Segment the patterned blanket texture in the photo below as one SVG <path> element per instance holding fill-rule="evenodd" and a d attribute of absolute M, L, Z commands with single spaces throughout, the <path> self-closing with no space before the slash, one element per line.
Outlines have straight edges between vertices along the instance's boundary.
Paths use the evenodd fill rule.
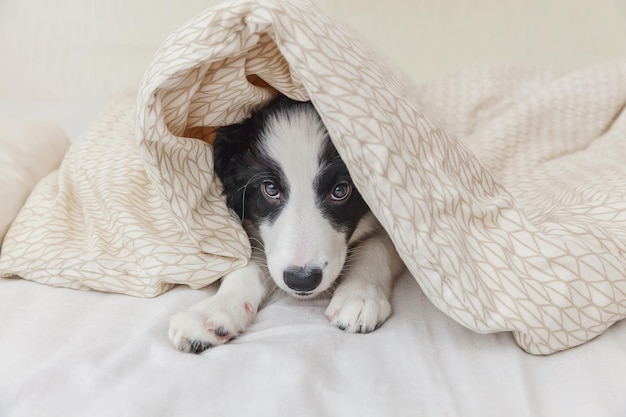
<path fill-rule="evenodd" d="M 597 336 L 626 315 L 626 60 L 617 60 L 565 75 L 512 66 L 491 67 L 451 75 L 417 87 L 357 36 L 304 0 L 248 0 L 221 4 L 197 16 L 165 40 L 148 69 L 138 93 L 114 99 L 67 154 L 59 170 L 40 182 L 6 235 L 1 252 L 0 269 L 3 276 L 16 276 L 57 286 L 125 293 L 137 296 L 155 296 L 180 283 L 199 289 L 246 263 L 251 252 L 245 232 L 226 207 L 212 169 L 211 133 L 215 127 L 235 123 L 280 92 L 298 100 L 313 100 L 360 191 L 393 240 L 403 260 L 429 299 L 444 313 L 475 332 L 511 331 L 521 348 L 533 354 L 546 354 L 577 346 Z"/>

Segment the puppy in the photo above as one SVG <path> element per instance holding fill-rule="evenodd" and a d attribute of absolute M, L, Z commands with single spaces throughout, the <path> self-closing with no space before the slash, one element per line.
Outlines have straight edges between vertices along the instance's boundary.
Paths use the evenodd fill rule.
<path fill-rule="evenodd" d="M 238 215 L 250 238 L 253 249 L 252 259 L 246 266 L 223 277 L 218 292 L 213 296 L 172 317 L 169 330 L 169 340 L 180 351 L 199 353 L 210 347 L 222 344 L 241 334 L 250 325 L 270 288 L 270 282 L 296 298 L 307 299 L 336 288 L 325 313 L 331 324 L 349 333 L 368 333 L 378 328 L 391 314 L 390 297 L 394 280 L 404 267 L 392 243 L 353 184 L 348 170 L 332 143 L 320 117 L 310 102 L 296 102 L 282 95 L 241 123 L 217 129 L 214 145 L 214 169 L 222 184 L 228 206 Z"/>

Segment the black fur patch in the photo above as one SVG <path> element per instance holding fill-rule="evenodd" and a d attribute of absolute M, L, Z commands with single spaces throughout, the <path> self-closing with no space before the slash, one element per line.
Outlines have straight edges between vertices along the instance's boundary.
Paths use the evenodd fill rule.
<path fill-rule="evenodd" d="M 350 239 L 362 217 L 369 212 L 369 208 L 353 183 L 351 177 L 347 168 L 331 141 L 327 138 L 326 142 L 322 151 L 319 156 L 319 162 L 321 169 L 314 186 L 316 191 L 317 199 L 317 205 L 321 210 L 325 218 L 329 220 L 335 229 L 346 234 L 346 240 Z M 351 194 L 346 200 L 337 202 L 332 200 L 330 196 L 336 185 L 345 182 L 351 186 Z"/>

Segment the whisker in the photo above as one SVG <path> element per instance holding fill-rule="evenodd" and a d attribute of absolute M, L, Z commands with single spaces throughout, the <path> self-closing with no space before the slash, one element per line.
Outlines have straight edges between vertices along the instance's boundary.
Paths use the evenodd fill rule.
<path fill-rule="evenodd" d="M 265 175 L 265 173 L 257 173 L 248 179 L 248 181 L 243 186 L 238 189 L 237 190 L 237 191 L 241 191 L 243 188 L 245 192 L 245 189 L 252 181 L 263 175 Z"/>
<path fill-rule="evenodd" d="M 253 237 L 250 236 L 249 239 L 251 242 L 252 245 L 252 241 L 260 246 L 254 246 L 252 247 L 263 251 L 264 251 L 264 246 L 265 248 L 263 241 L 257 238 Z"/>
<path fill-rule="evenodd" d="M 236 191 L 240 191 L 243 190 L 242 200 L 243 202 L 242 213 L 241 220 L 243 221 L 245 218 L 245 199 L 248 186 L 254 180 L 262 175 L 266 175 L 263 173 L 257 173 L 248 179 L 248 181 L 241 187 Z"/>

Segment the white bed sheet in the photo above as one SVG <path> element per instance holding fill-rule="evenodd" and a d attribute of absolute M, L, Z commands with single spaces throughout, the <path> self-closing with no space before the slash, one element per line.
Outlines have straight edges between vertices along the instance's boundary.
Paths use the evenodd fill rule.
<path fill-rule="evenodd" d="M 393 299 L 394 314 L 384 326 L 369 335 L 348 335 L 330 326 L 322 315 L 328 300 L 299 301 L 275 293 L 248 332 L 233 342 L 198 355 L 178 353 L 166 340 L 168 317 L 215 291 L 213 286 L 201 291 L 180 287 L 154 299 L 141 299 L 123 295 L 76 291 L 50 287 L 18 279 L 0 279 L 0 416 L 177 416 L 190 415 L 225 416 L 511 416 L 626 416 L 626 322 L 618 323 L 597 339 L 580 347 L 546 357 L 531 356 L 518 349 L 509 333 L 478 335 L 460 326 L 432 307 L 408 272 L 398 280 Z M 21 104 L 0 102 L 0 116 L 54 120 L 64 125 L 74 140 L 97 110 L 97 103 L 62 105 L 47 103 Z"/>

